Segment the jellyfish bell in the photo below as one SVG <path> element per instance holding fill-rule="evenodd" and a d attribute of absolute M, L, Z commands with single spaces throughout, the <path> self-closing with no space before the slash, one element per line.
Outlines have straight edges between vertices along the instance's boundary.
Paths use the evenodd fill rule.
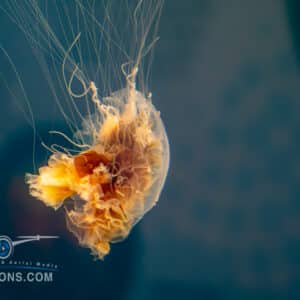
<path fill-rule="evenodd" d="M 93 254 L 102 259 L 110 250 L 110 243 L 118 242 L 126 238 L 135 224 L 157 203 L 167 175 L 169 164 L 169 147 L 167 134 L 159 112 L 152 103 L 151 97 L 145 95 L 145 91 L 138 91 L 136 87 L 138 74 L 143 72 L 139 68 L 143 59 L 153 45 L 153 40 L 146 46 L 146 38 L 156 18 L 161 7 L 162 1 L 148 1 L 157 11 L 148 21 L 142 20 L 137 25 L 138 13 L 145 1 L 137 1 L 129 20 L 133 20 L 134 28 L 140 26 L 144 29 L 140 39 L 136 40 L 134 60 L 121 66 L 126 83 L 124 87 L 101 98 L 98 94 L 99 83 L 88 80 L 71 58 L 71 53 L 79 39 L 81 35 L 77 35 L 68 50 L 63 52 L 62 73 L 65 86 L 72 99 L 71 103 L 74 110 L 80 117 L 81 125 L 76 125 L 73 139 L 65 138 L 80 149 L 74 153 L 53 149 L 46 165 L 39 168 L 37 174 L 26 174 L 26 181 L 29 186 L 30 194 L 52 208 L 57 209 L 64 205 L 65 209 L 68 228 L 78 239 L 80 244 L 91 249 Z M 75 98 L 88 98 L 87 109 L 88 113 L 84 116 L 73 103 Z M 71 86 L 75 76 L 82 87 L 83 91 L 78 94 L 74 93 Z M 37 6 L 33 6 L 34 12 L 38 14 L 43 26 L 47 20 L 43 18 Z M 67 66 L 74 66 L 68 82 L 65 73 Z M 46 22 L 46 27 L 51 38 L 55 40 L 51 30 Z M 83 11 L 83 2 L 75 1 Z M 141 15 L 146 18 L 145 10 Z M 134 32 L 137 38 L 138 30 Z M 91 113 L 90 106 L 94 108 Z"/>
<path fill-rule="evenodd" d="M 66 199 L 76 195 L 73 201 L 77 203 L 66 209 L 68 227 L 77 237 L 82 245 L 89 247 L 98 257 L 102 258 L 110 251 L 109 243 L 123 240 L 129 233 L 131 229 L 157 202 L 167 174 L 169 162 L 169 149 L 167 135 L 159 113 L 155 108 L 150 100 L 130 86 L 114 93 L 101 102 L 97 97 L 95 84 L 91 83 L 93 101 L 98 104 L 98 112 L 102 117 L 95 116 L 93 120 L 101 120 L 99 124 L 90 124 L 90 119 L 83 123 L 83 132 L 80 136 L 94 137 L 89 149 L 72 156 L 61 153 L 54 153 L 50 158 L 47 166 L 41 167 L 38 175 L 26 175 L 31 195 L 39 199 L 49 206 L 56 208 L 60 207 Z"/>

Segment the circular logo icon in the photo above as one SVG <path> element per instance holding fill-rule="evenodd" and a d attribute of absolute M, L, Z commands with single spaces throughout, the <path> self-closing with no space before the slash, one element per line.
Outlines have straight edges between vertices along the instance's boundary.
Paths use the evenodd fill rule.
<path fill-rule="evenodd" d="M 10 238 L 6 236 L 0 236 L 0 259 L 5 259 L 9 258 L 12 254 L 13 250 L 13 244 Z"/>

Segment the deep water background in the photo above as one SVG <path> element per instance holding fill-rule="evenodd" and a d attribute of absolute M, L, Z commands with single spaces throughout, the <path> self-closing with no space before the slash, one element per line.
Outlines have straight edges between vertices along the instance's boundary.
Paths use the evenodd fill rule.
<path fill-rule="evenodd" d="M 154 103 L 160 110 L 169 135 L 171 151 L 171 165 L 168 177 L 158 205 L 138 224 L 125 242 L 113 246 L 112 252 L 104 262 L 94 261 L 87 249 L 80 248 L 73 237 L 65 229 L 63 211 L 56 213 L 29 197 L 24 181 L 24 173 L 32 169 L 32 131 L 5 87 L 0 80 L 0 155 L 1 170 L 0 233 L 14 237 L 25 234 L 52 234 L 61 236 L 59 240 L 25 244 L 17 248 L 13 259 L 56 262 L 61 268 L 52 284 L 0 284 L 1 299 L 50 299 L 153 299 L 201 299 L 205 300 L 250 299 L 300 299 L 300 58 L 300 3 L 295 0 L 254 0 L 250 1 L 230 0 L 166 0 L 159 32 L 161 38 L 155 50 L 151 85 Z M 31 52 L 22 35 L 4 14 L 0 11 L 0 43 L 12 57 L 31 96 L 30 101 L 35 112 L 38 130 L 46 141 L 52 141 L 47 132 L 51 128 L 64 130 L 65 126 L 55 107 L 49 107 L 49 96 L 45 83 Z M 21 96 L 15 77 L 4 55 L 0 54 L 0 71 L 17 95 Z M 39 166 L 45 159 L 45 153 L 37 144 L 36 159 Z"/>

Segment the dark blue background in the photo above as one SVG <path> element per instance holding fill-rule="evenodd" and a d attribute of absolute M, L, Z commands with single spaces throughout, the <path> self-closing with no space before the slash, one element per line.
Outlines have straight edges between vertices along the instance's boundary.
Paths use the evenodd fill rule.
<path fill-rule="evenodd" d="M 94 261 L 87 250 L 78 247 L 74 238 L 65 231 L 63 212 L 56 213 L 28 197 L 23 178 L 25 172 L 32 168 L 32 131 L 1 81 L 0 90 L 1 115 L 0 119 L 1 187 L 0 233 L 14 236 L 24 234 L 59 234 L 61 240 L 20 246 L 15 255 L 24 258 L 49 260 L 59 264 L 62 270 L 53 284 L 20 286 L 0 284 L 1 299 L 19 299 L 28 293 L 32 299 L 38 299 L 36 292 L 40 291 L 45 299 L 129 299 L 205 299 L 209 300 L 238 299 L 298 299 L 300 295 L 300 117 L 300 48 L 299 5 L 296 0 L 254 0 L 250 1 L 230 0 L 167 0 L 163 12 L 159 34 L 161 38 L 156 46 L 151 85 L 154 103 L 160 110 L 169 135 L 171 151 L 171 165 L 169 175 L 159 203 L 142 221 L 125 242 L 113 246 L 112 253 L 104 262 Z M 44 101 L 49 95 L 32 54 L 22 35 L 2 12 L 0 18 L 0 42 L 12 57 L 31 96 L 30 101 L 35 112 L 39 131 L 46 141 L 48 128 L 65 129 L 54 107 L 45 107 Z M 6 58 L 0 54 L 1 72 L 18 96 L 18 88 Z M 41 163 L 44 157 L 38 145 L 37 161 Z"/>

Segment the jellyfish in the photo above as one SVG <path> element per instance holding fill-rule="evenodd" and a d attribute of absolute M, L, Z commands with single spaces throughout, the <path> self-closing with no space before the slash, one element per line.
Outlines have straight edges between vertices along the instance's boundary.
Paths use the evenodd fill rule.
<path fill-rule="evenodd" d="M 68 125 L 72 127 L 73 137 L 69 137 L 61 131 L 50 132 L 63 136 L 76 150 L 72 151 L 65 148 L 46 146 L 50 153 L 47 163 L 39 168 L 35 174 L 26 174 L 25 178 L 32 196 L 55 210 L 64 207 L 68 229 L 75 235 L 81 245 L 90 249 L 97 258 L 102 259 L 110 252 L 111 243 L 120 242 L 128 236 L 131 230 L 158 201 L 168 172 L 169 164 L 169 144 L 167 135 L 160 113 L 152 103 L 152 97 L 145 84 L 150 72 L 145 70 L 147 62 L 151 64 L 153 47 L 157 40 L 157 29 L 163 2 L 158 0 L 120 1 L 102 1 L 103 15 L 97 15 L 95 1 L 73 1 L 76 23 L 72 18 L 72 12 L 61 1 L 55 4 L 63 31 L 64 43 L 70 46 L 65 47 L 51 26 L 48 16 L 37 1 L 29 0 L 21 2 L 9 0 L 3 9 L 23 31 L 31 46 L 38 48 L 39 58 L 42 62 L 44 72 L 50 72 L 43 55 L 48 55 L 53 66 L 61 65 L 61 73 L 53 72 L 59 77 L 66 92 L 62 101 L 55 90 L 54 97 Z M 85 59 L 96 62 L 92 73 L 85 63 Z M 78 108 L 77 102 L 83 100 L 86 106 L 85 114 Z M 93 51 L 96 60 L 88 59 Z M 63 101 L 68 104 L 64 108 Z M 66 23 L 70 28 L 69 32 Z"/>

